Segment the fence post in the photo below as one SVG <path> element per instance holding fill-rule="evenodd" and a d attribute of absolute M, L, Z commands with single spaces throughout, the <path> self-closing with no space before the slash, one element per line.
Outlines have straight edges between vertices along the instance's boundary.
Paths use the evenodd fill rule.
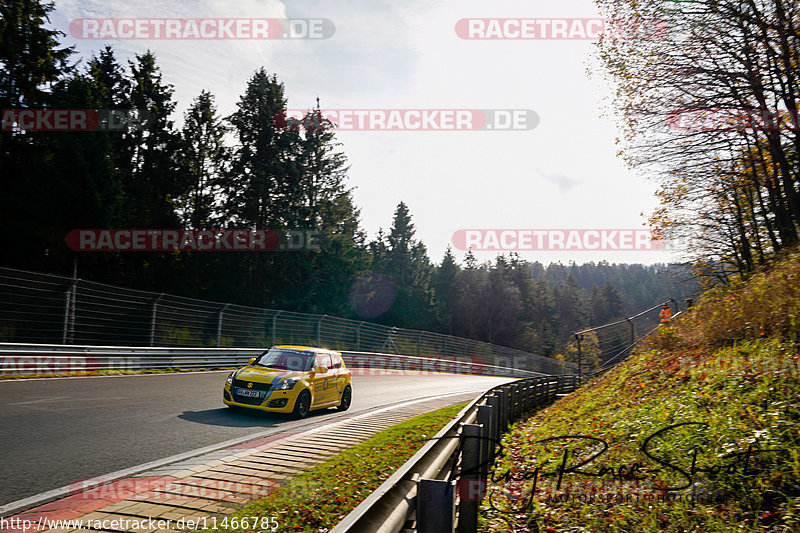
<path fill-rule="evenodd" d="M 155 335 L 157 319 L 157 305 L 160 300 L 164 295 L 164 293 L 160 293 L 154 300 L 152 306 L 151 314 L 150 335 L 150 341 L 149 345 L 154 346 L 155 339 Z"/>
<path fill-rule="evenodd" d="M 73 280 L 70 293 L 71 295 L 69 309 L 68 331 L 67 342 L 70 344 L 74 344 L 74 338 L 76 319 L 77 284 L 79 280 L 73 276 Z"/>
<path fill-rule="evenodd" d="M 216 347 L 220 347 L 221 340 L 221 336 L 223 317 L 224 311 L 232 304 L 227 303 L 222 306 L 219 312 L 217 328 L 217 336 Z"/>
<path fill-rule="evenodd" d="M 583 339 L 583 334 L 575 334 L 577 345 L 578 367 L 578 373 L 579 381 L 581 380 L 582 372 L 582 361 L 581 342 Z"/>
<path fill-rule="evenodd" d="M 72 287 L 66 290 L 65 295 L 64 317 L 63 321 L 62 344 L 67 344 L 68 333 L 69 329 L 70 303 L 71 301 Z"/>
<path fill-rule="evenodd" d="M 462 428 L 462 434 L 463 444 L 461 468 L 462 473 L 459 488 L 460 503 L 459 504 L 458 533 L 477 533 L 478 505 L 483 496 L 483 481 L 479 471 L 482 461 L 483 429 L 481 425 L 471 424 L 465 424 Z"/>
<path fill-rule="evenodd" d="M 455 481 L 450 482 L 445 480 L 425 479 L 420 479 L 417 483 L 416 512 L 418 533 L 441 533 L 452 532 L 454 528 L 455 508 Z"/>
<path fill-rule="evenodd" d="M 276 345 L 276 323 L 278 316 L 283 312 L 279 310 L 275 314 L 272 319 L 272 340 L 271 344 L 272 346 Z"/>
<path fill-rule="evenodd" d="M 630 328 L 630 332 L 631 338 L 630 340 L 631 344 L 635 343 L 635 326 L 631 318 L 626 318 L 626 320 L 629 324 Z"/>
<path fill-rule="evenodd" d="M 419 332 L 417 338 L 417 356 L 420 356 L 421 354 L 421 346 L 422 332 Z"/>
<path fill-rule="evenodd" d="M 321 339 L 321 326 L 322 322 L 327 315 L 326 314 L 321 316 L 317 322 L 317 340 L 316 344 L 317 348 L 322 346 Z"/>
<path fill-rule="evenodd" d="M 365 322 L 361 321 L 358 325 L 356 329 L 356 351 L 360 351 L 360 331 Z"/>

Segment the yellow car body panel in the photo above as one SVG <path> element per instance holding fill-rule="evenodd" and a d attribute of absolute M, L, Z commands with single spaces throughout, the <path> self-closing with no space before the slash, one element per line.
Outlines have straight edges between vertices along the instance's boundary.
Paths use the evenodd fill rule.
<path fill-rule="evenodd" d="M 352 394 L 351 375 L 339 352 L 306 346 L 281 346 L 272 347 L 247 365 L 233 372 L 228 378 L 223 389 L 223 402 L 230 407 L 239 407 L 277 413 L 297 413 L 295 407 L 301 394 L 307 392 L 311 398 L 307 411 L 335 407 L 345 411 L 349 406 Z M 273 351 L 280 351 L 279 357 L 285 357 L 290 359 L 294 356 L 304 364 L 313 356 L 314 360 L 309 369 L 291 369 L 289 364 L 272 368 L 257 364 L 268 354 L 272 355 Z M 330 366 L 325 373 L 316 372 L 319 368 L 318 362 L 330 361 Z M 291 380 L 295 382 L 291 388 L 280 388 L 282 383 L 287 380 Z M 304 417 L 307 412 L 299 415 Z"/>

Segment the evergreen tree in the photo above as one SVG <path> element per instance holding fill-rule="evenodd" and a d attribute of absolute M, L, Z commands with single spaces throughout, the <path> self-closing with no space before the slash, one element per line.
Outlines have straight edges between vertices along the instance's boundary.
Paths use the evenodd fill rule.
<path fill-rule="evenodd" d="M 62 78 L 69 69 L 68 60 L 73 51 L 70 47 L 60 47 L 58 40 L 65 34 L 45 27 L 54 8 L 53 4 L 39 0 L 0 0 L 0 109 L 41 108 L 50 103 L 49 86 Z M 29 132 L 10 131 L 5 129 L 0 134 L 0 208 L 5 220 L 0 231 L 5 247 L 5 264 L 24 268 L 43 269 L 55 267 L 50 249 L 49 233 L 38 224 L 47 213 L 39 206 L 43 195 L 49 195 L 48 184 L 40 181 L 47 173 L 47 164 L 51 151 L 47 143 L 48 137 Z"/>
<path fill-rule="evenodd" d="M 221 182 L 226 170 L 225 166 L 229 159 L 229 150 L 223 142 L 227 129 L 217 114 L 213 95 L 203 90 L 186 112 L 182 134 L 182 141 L 180 163 L 182 172 L 187 178 L 188 188 L 177 200 L 178 211 L 183 227 L 198 229 L 214 227 L 216 222 L 222 220 L 225 216 L 215 208 L 221 193 Z"/>
<path fill-rule="evenodd" d="M 434 305 L 435 321 L 438 330 L 448 334 L 453 334 L 454 306 L 459 294 L 458 286 L 456 284 L 458 275 L 460 270 L 450 247 L 448 245 L 441 263 L 433 272 L 431 286 L 433 290 L 435 301 Z"/>

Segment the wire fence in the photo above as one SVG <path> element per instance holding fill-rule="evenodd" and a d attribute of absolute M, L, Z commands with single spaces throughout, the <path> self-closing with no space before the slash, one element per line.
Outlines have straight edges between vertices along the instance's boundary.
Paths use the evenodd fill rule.
<path fill-rule="evenodd" d="M 337 350 L 430 356 L 450 356 L 467 355 L 479 357 L 487 364 L 553 374 L 573 372 L 575 365 L 505 347 L 463 338 L 423 331 L 391 327 L 330 316 L 242 306 L 124 288 L 80 279 L 4 268 L 0 268 L 0 342 L 76 345 L 202 347 L 260 347 L 282 344 L 312 345 Z"/>
<path fill-rule="evenodd" d="M 595 375 L 611 368 L 626 359 L 631 353 L 634 347 L 645 337 L 657 329 L 661 320 L 660 313 L 664 301 L 633 316 L 614 322 L 576 332 L 574 336 L 578 347 L 577 352 L 580 358 L 580 373 L 584 376 Z M 676 299 L 669 299 L 670 306 L 673 318 L 680 314 Z"/>

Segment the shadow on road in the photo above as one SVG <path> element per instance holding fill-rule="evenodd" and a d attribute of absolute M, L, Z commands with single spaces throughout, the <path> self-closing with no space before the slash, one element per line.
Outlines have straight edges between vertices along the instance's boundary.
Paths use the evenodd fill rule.
<path fill-rule="evenodd" d="M 181 419 L 201 424 L 229 427 L 271 427 L 295 420 L 290 415 L 270 413 L 247 409 L 235 410 L 225 407 L 198 411 L 186 411 L 177 417 Z M 310 413 L 308 419 L 335 411 L 323 409 Z"/>
<path fill-rule="evenodd" d="M 229 408 L 224 407 L 222 408 L 205 410 L 201 411 L 186 411 L 177 417 L 181 419 L 197 423 L 209 425 L 231 427 L 271 427 L 290 420 L 290 417 L 255 411 L 235 411 Z"/>

